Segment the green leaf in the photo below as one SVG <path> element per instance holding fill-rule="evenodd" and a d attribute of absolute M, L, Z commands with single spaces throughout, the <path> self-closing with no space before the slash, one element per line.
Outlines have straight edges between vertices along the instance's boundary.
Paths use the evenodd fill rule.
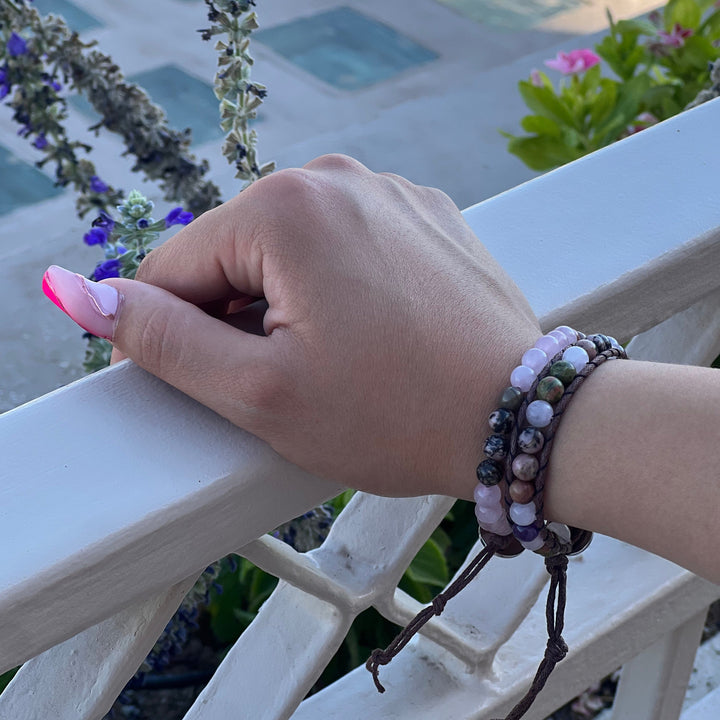
<path fill-rule="evenodd" d="M 544 116 L 556 122 L 561 125 L 566 125 L 580 129 L 577 125 L 577 123 L 568 109 L 555 94 L 552 89 L 544 86 L 538 87 L 526 81 L 519 81 L 519 90 L 522 97 L 526 104 L 535 114 Z"/>
<path fill-rule="evenodd" d="M 720 10 L 717 10 L 709 15 L 698 30 L 698 34 L 702 34 L 712 40 L 717 39 L 720 34 Z"/>
<path fill-rule="evenodd" d="M 604 126 L 598 129 L 595 135 L 594 148 L 602 147 L 617 139 L 626 126 L 638 115 L 641 103 L 651 84 L 651 79 L 647 73 L 643 73 L 620 85 L 618 89 L 618 99 Z"/>
<path fill-rule="evenodd" d="M 440 587 L 444 587 L 448 581 L 448 569 L 446 560 L 442 551 L 437 543 L 431 537 L 424 544 L 407 569 L 406 574 L 413 582 Z"/>
<path fill-rule="evenodd" d="M 654 24 L 648 20 L 638 19 L 630 19 L 628 20 L 620 20 L 615 25 L 616 30 L 623 36 L 638 35 L 645 35 L 654 36 L 656 33 L 656 28 Z"/>
<path fill-rule="evenodd" d="M 508 144 L 508 151 L 516 155 L 531 169 L 541 171 L 549 170 L 581 157 L 585 152 L 570 146 L 560 138 L 554 138 L 547 136 L 534 136 L 530 137 L 513 137 Z"/>
<path fill-rule="evenodd" d="M 664 15 L 666 30 L 670 31 L 677 22 L 684 28 L 689 28 L 696 29 L 700 23 L 703 12 L 695 0 L 670 0 L 666 6 Z"/>
<path fill-rule="evenodd" d="M 526 132 L 541 135 L 548 135 L 554 137 L 560 137 L 561 133 L 561 129 L 557 123 L 551 119 L 541 115 L 530 115 L 524 117 L 521 122 L 521 126 Z"/>
<path fill-rule="evenodd" d="M 618 88 L 618 82 L 608 79 L 601 79 L 600 90 L 593 99 L 590 108 L 590 123 L 593 128 L 600 126 L 607 118 L 614 107 L 617 100 Z"/>
<path fill-rule="evenodd" d="M 585 72 L 580 81 L 580 90 L 586 95 L 595 91 L 599 85 L 601 78 L 601 72 L 602 72 L 600 64 L 595 65 Z"/>

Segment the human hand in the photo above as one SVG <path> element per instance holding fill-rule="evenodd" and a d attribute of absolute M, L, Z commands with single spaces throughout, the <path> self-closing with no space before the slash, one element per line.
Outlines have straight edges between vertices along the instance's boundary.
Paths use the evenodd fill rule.
<path fill-rule="evenodd" d="M 392 175 L 374 173 L 349 157 L 334 155 L 317 158 L 302 169 L 285 170 L 258 181 L 234 199 L 200 217 L 144 259 L 134 280 L 110 279 L 94 284 L 53 267 L 45 277 L 63 309 L 86 329 L 111 339 L 118 352 L 267 442 L 283 456 L 315 474 L 381 495 L 404 496 L 436 493 L 471 498 L 487 428 L 486 419 L 524 351 L 541 335 L 535 316 L 520 291 L 479 242 L 447 195 Z"/>

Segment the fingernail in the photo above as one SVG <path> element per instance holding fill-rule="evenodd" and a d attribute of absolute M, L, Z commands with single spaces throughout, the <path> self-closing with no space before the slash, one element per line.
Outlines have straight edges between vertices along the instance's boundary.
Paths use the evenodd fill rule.
<path fill-rule="evenodd" d="M 113 334 L 115 319 L 120 301 L 120 294 L 116 289 L 109 285 L 94 282 L 54 264 L 48 268 L 43 277 L 42 286 L 45 295 L 81 327 L 92 334 L 110 340 Z"/>

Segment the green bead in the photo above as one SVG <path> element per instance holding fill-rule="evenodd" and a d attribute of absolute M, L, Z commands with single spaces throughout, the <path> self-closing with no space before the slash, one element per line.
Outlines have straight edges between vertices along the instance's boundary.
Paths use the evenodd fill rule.
<path fill-rule="evenodd" d="M 549 375 L 558 379 L 567 387 L 575 377 L 577 373 L 574 366 L 569 361 L 563 360 L 559 360 L 551 365 Z"/>
<path fill-rule="evenodd" d="M 537 399 L 546 401 L 552 404 L 557 403 L 563 395 L 565 389 L 563 384 L 557 377 L 551 376 L 547 376 L 539 381 L 536 390 L 536 395 Z"/>
<path fill-rule="evenodd" d="M 519 408 L 523 401 L 524 397 L 524 393 L 519 388 L 512 386 L 505 388 L 500 398 L 499 407 L 515 411 Z"/>

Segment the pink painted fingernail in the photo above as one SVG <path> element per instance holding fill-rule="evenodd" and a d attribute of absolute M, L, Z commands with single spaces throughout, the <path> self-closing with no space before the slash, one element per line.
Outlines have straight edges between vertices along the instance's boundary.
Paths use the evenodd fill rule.
<path fill-rule="evenodd" d="M 112 286 L 91 281 L 78 274 L 69 271 L 53 264 L 43 275 L 42 287 L 46 296 L 86 331 L 108 340 L 112 338 L 116 316 L 120 302 L 120 293 Z"/>

